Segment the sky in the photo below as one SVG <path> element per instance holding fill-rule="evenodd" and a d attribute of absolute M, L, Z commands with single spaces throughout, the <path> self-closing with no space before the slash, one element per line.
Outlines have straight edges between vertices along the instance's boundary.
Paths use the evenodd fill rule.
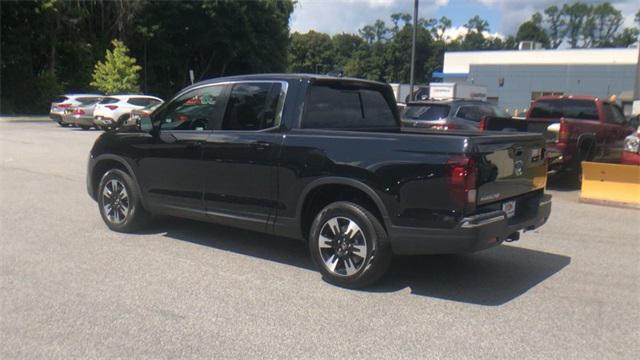
<path fill-rule="evenodd" d="M 291 18 L 290 23 L 292 32 L 305 32 L 312 30 L 333 34 L 342 32 L 357 33 L 358 29 L 379 19 L 389 23 L 391 14 L 397 12 L 413 13 L 413 0 L 298 0 Z M 453 29 L 448 35 L 454 37 L 459 33 L 462 26 L 470 18 L 477 15 L 489 22 L 491 33 L 504 36 L 514 34 L 521 23 L 525 21 L 536 11 L 542 11 L 550 5 L 574 2 L 573 0 L 425 0 L 420 0 L 419 7 L 419 17 L 428 18 L 439 18 L 444 15 L 453 21 Z M 609 0 L 615 7 L 622 11 L 625 21 L 625 26 L 631 26 L 636 12 L 640 7 L 640 0 Z M 596 0 L 582 0 L 587 3 L 598 3 L 603 2 Z"/>

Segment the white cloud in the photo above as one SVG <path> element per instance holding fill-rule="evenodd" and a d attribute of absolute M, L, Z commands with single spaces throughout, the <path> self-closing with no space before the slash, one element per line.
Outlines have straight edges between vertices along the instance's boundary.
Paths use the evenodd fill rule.
<path fill-rule="evenodd" d="M 488 7 L 500 10 L 502 22 L 498 30 L 504 33 L 515 34 L 519 25 L 530 18 L 535 11 L 543 12 L 543 10 L 552 5 L 560 7 L 564 4 L 574 2 L 577 0 L 475 0 L 475 1 Z M 633 26 L 635 13 L 640 9 L 640 3 L 636 0 L 608 0 L 612 5 L 621 11 L 624 18 L 624 26 Z M 585 3 L 598 4 L 604 2 L 604 0 L 580 0 Z"/>
<path fill-rule="evenodd" d="M 445 32 L 445 39 L 453 40 L 459 37 L 467 34 L 467 29 L 463 26 L 455 26 L 446 30 Z M 483 33 L 484 37 L 499 38 L 503 39 L 507 37 L 498 32 L 493 32 L 493 33 L 485 31 Z"/>
<path fill-rule="evenodd" d="M 294 10 L 290 24 L 292 32 L 305 32 L 313 30 L 332 34 L 344 32 L 355 33 L 359 29 L 380 19 L 389 23 L 391 14 L 397 12 L 413 13 L 413 1 L 403 0 L 299 0 Z M 433 14 L 437 8 L 446 6 L 450 0 L 433 0 L 429 1 L 421 0 L 419 8 L 419 14 Z M 422 17 L 429 17 L 424 15 L 418 15 Z"/>

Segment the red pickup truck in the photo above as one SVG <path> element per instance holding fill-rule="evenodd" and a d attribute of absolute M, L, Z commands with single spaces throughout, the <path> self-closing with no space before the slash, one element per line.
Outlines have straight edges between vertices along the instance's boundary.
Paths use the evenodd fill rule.
<path fill-rule="evenodd" d="M 505 130 L 534 132 L 544 134 L 546 141 L 546 147 L 549 170 L 571 171 L 579 182 L 581 172 L 580 163 L 586 161 L 619 162 L 621 157 L 625 137 L 633 131 L 627 120 L 618 106 L 614 104 L 592 96 L 545 96 L 534 101 L 528 112 L 525 120 L 521 120 L 494 118 L 485 118 L 481 123 L 481 129 L 488 130 Z"/>

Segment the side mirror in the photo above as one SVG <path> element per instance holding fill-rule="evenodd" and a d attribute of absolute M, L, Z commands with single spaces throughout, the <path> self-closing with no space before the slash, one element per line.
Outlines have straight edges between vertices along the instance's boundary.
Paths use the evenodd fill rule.
<path fill-rule="evenodd" d="M 136 127 L 139 131 L 146 132 L 150 132 L 153 130 L 153 126 L 151 118 L 148 116 L 140 116 L 136 118 Z"/>

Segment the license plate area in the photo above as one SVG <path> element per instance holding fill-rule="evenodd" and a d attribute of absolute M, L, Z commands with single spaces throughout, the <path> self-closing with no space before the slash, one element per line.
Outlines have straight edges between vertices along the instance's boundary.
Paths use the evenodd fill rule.
<path fill-rule="evenodd" d="M 507 201 L 502 204 L 502 209 L 505 213 L 507 218 L 511 218 L 515 216 L 516 210 L 516 201 L 514 200 L 510 200 L 512 201 Z"/>

